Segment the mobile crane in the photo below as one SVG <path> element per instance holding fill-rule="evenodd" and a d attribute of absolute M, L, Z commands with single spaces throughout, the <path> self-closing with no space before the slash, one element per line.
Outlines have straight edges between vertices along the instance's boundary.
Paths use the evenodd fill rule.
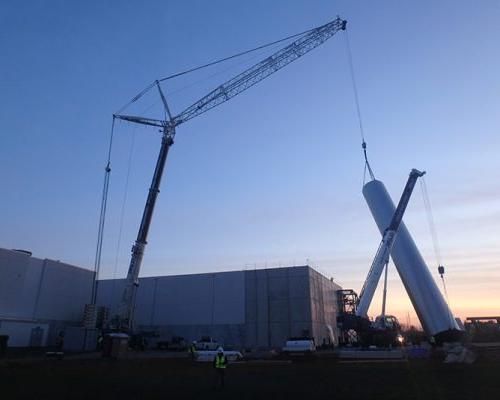
<path fill-rule="evenodd" d="M 338 17 L 332 21 L 306 32 L 290 44 L 219 86 L 177 115 L 172 114 L 160 84 L 161 79 L 156 81 L 145 90 L 148 90 L 156 84 L 165 112 L 165 119 L 161 120 L 118 113 L 113 115 L 113 119 L 118 119 L 138 124 L 158 127 L 162 133 L 162 140 L 157 161 L 137 237 L 131 252 L 131 258 L 119 310 L 117 327 L 119 331 L 129 332 L 133 331 L 134 307 L 139 282 L 138 278 L 145 249 L 149 230 L 169 149 L 173 145 L 177 127 L 182 124 L 229 100 L 306 54 L 326 41 L 340 31 L 346 29 L 347 22 Z"/>

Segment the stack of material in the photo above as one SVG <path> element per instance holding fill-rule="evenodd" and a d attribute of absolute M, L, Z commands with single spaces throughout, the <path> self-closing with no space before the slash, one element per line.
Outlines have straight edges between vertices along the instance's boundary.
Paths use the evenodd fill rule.
<path fill-rule="evenodd" d="M 96 327 L 97 319 L 97 306 L 94 304 L 86 304 L 84 309 L 83 322 L 83 327 L 87 329 L 93 329 Z"/>
<path fill-rule="evenodd" d="M 476 359 L 476 354 L 459 343 L 453 343 L 451 344 L 446 344 L 444 349 L 447 355 L 444 361 L 446 363 L 473 363 Z"/>
<path fill-rule="evenodd" d="M 110 313 L 108 307 L 106 307 L 102 306 L 98 308 L 97 313 L 97 319 L 96 324 L 97 328 L 102 328 L 106 327 L 109 321 L 109 317 Z"/>

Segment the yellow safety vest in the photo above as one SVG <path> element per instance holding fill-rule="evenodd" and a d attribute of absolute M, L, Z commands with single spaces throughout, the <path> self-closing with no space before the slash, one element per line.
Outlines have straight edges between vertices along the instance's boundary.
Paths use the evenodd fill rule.
<path fill-rule="evenodd" d="M 226 357 L 217 355 L 216 358 L 215 362 L 215 366 L 216 368 L 220 368 L 222 369 L 226 368 L 226 365 L 225 358 Z"/>

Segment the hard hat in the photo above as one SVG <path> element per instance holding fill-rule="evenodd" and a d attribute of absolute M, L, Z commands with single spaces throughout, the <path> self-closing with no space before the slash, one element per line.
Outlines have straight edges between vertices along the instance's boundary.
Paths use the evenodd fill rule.
<path fill-rule="evenodd" d="M 223 353 L 223 348 L 222 347 L 218 347 L 217 352 L 219 353 Z"/>

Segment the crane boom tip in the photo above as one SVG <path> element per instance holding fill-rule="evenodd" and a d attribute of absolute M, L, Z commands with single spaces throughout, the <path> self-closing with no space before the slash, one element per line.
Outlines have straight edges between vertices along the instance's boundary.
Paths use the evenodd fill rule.
<path fill-rule="evenodd" d="M 426 171 L 420 171 L 414 168 L 413 170 L 412 168 L 411 175 L 418 175 L 416 176 L 421 177 L 426 174 Z"/>

